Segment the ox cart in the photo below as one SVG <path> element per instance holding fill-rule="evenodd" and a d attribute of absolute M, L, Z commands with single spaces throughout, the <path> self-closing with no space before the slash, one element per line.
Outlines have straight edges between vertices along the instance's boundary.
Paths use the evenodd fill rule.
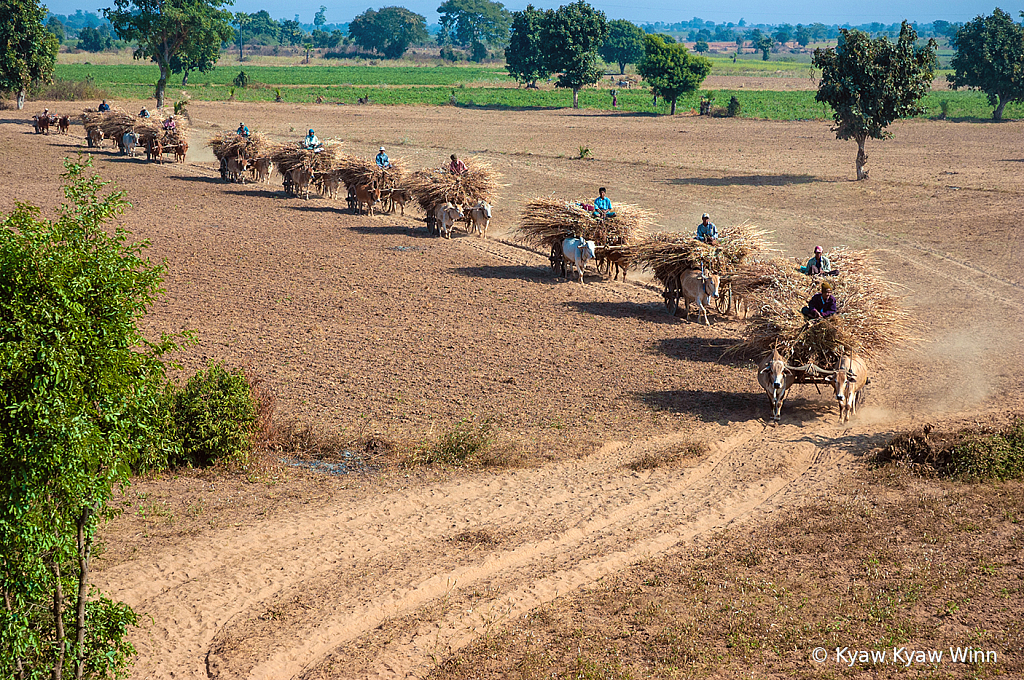
<path fill-rule="evenodd" d="M 720 275 L 719 295 L 714 299 L 716 311 L 723 316 L 731 313 L 734 309 L 738 309 L 739 305 L 733 292 L 732 285 L 733 275 Z M 676 316 L 682 296 L 682 278 L 688 270 L 666 277 L 662 294 L 665 305 L 673 316 Z"/>

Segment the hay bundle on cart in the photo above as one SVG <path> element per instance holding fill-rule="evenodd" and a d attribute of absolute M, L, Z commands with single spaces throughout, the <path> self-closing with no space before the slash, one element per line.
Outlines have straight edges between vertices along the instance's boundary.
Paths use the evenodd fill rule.
<path fill-rule="evenodd" d="M 225 132 L 210 138 L 207 143 L 212 149 L 216 158 L 220 160 L 235 157 L 250 160 L 269 157 L 275 146 L 264 133 L 254 132 L 247 137 L 231 132 Z"/>
<path fill-rule="evenodd" d="M 829 254 L 839 275 L 827 277 L 813 277 L 800 273 L 792 262 L 779 258 L 752 263 L 733 278 L 734 289 L 745 297 L 753 315 L 748 319 L 742 342 L 731 350 L 763 354 L 777 348 L 789 357 L 790 365 L 813 363 L 822 367 L 831 367 L 842 353 L 855 352 L 868 358 L 883 358 L 899 348 L 916 343 L 912 319 L 902 306 L 902 298 L 895 284 L 885 279 L 870 252 L 843 249 Z M 800 311 L 820 288 L 822 282 L 828 282 L 838 303 L 838 314 L 808 323 Z"/>
<path fill-rule="evenodd" d="M 268 155 L 280 174 L 287 177 L 291 170 L 301 167 L 308 169 L 315 175 L 329 173 L 336 169 L 342 156 L 339 144 L 328 139 L 321 148 L 313 150 L 305 148 L 301 142 L 278 145 L 269 150 Z"/>
<path fill-rule="evenodd" d="M 634 244 L 646 235 L 648 227 L 653 223 L 654 214 L 636 205 L 616 204 L 614 209 L 615 215 L 595 217 L 593 211 L 579 202 L 548 198 L 530 200 L 524 208 L 522 218 L 514 230 L 514 239 L 526 245 L 545 250 L 560 245 L 565 238 L 576 237 L 594 241 L 596 246 L 622 246 Z"/>
<path fill-rule="evenodd" d="M 399 186 L 405 174 L 405 166 L 399 161 L 391 161 L 391 168 L 380 168 L 375 161 L 353 156 L 344 155 L 339 157 L 333 173 L 341 183 L 348 187 L 374 185 L 386 189 L 393 189 Z"/>
<path fill-rule="evenodd" d="M 88 137 L 94 129 L 99 129 L 99 125 L 105 113 L 91 110 L 84 110 L 80 117 L 86 132 L 86 136 Z"/>
<path fill-rule="evenodd" d="M 136 116 L 127 112 L 120 108 L 115 108 L 107 112 L 103 112 L 99 120 L 98 127 L 107 139 L 121 140 L 125 134 L 135 129 L 140 119 Z"/>
<path fill-rule="evenodd" d="M 475 158 L 464 160 L 467 168 L 466 172 L 457 176 L 452 174 L 445 165 L 439 168 L 420 170 L 408 176 L 403 183 L 427 214 L 432 215 L 435 207 L 449 202 L 456 205 L 465 205 L 483 201 L 492 204 L 497 201 L 501 175 L 486 162 Z"/>
<path fill-rule="evenodd" d="M 672 233 L 657 233 L 636 246 L 635 264 L 640 268 L 651 271 L 656 279 L 664 285 L 668 285 L 688 270 L 705 271 L 721 275 L 733 273 L 745 264 L 767 256 L 773 249 L 773 245 L 767 238 L 769 232 L 748 223 L 721 228 L 718 243 L 713 245 L 699 241 L 690 234 Z"/>

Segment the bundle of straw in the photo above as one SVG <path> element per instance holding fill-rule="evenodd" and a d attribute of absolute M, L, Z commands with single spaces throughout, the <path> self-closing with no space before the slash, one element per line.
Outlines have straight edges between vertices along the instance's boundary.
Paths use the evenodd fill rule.
<path fill-rule="evenodd" d="M 85 110 L 80 116 L 86 131 L 87 136 L 94 129 L 99 129 L 99 124 L 103 117 L 103 113 L 91 110 Z"/>
<path fill-rule="evenodd" d="M 733 278 L 733 291 L 744 297 L 748 307 L 756 313 L 748 319 L 743 341 L 733 350 L 767 352 L 776 347 L 782 352 L 791 354 L 790 363 L 799 364 L 810 362 L 823 366 L 831 366 L 843 352 L 856 352 L 869 358 L 882 358 L 897 348 L 915 344 L 914 325 L 908 313 L 903 308 L 895 285 L 885 280 L 870 253 L 843 249 L 834 253 L 833 263 L 843 262 L 839 275 L 827 279 L 837 300 L 839 312 L 829 318 L 808 323 L 800 311 L 820 288 L 821 279 L 799 273 L 792 263 L 779 258 L 753 263 Z"/>
<path fill-rule="evenodd" d="M 219 160 L 232 157 L 238 157 L 249 160 L 265 157 L 271 152 L 273 145 L 264 133 L 254 132 L 247 137 L 231 132 L 225 132 L 210 138 L 207 143 L 213 150 L 215 157 Z"/>
<path fill-rule="evenodd" d="M 514 236 L 519 242 L 538 248 L 546 249 L 558 244 L 567 237 L 576 237 L 594 241 L 597 246 L 632 245 L 646 234 L 648 226 L 653 223 L 654 214 L 636 205 L 616 204 L 614 208 L 615 215 L 595 217 L 592 211 L 584 208 L 580 202 L 546 198 L 532 200 L 526 204 L 521 221 L 514 229 Z"/>
<path fill-rule="evenodd" d="M 500 174 L 485 161 L 470 158 L 464 161 L 468 170 L 460 176 L 453 175 L 446 166 L 418 171 L 409 176 L 404 182 L 422 208 L 429 213 L 437 206 L 448 202 L 458 205 L 473 203 L 482 200 L 493 204 L 498 197 Z"/>
<path fill-rule="evenodd" d="M 635 262 L 639 268 L 652 271 L 655 276 L 664 286 L 687 270 L 702 270 L 720 274 L 729 274 L 737 271 L 747 264 L 766 257 L 774 250 L 773 245 L 766 237 L 770 233 L 748 223 L 721 228 L 717 245 L 707 244 L 688 234 L 670 233 L 657 233 L 637 246 Z"/>
<path fill-rule="evenodd" d="M 161 123 L 157 123 L 161 130 L 161 142 L 166 146 L 176 146 L 188 142 L 189 134 L 189 128 L 187 120 L 184 116 L 172 116 L 175 124 L 175 128 L 168 130 L 163 128 Z"/>
<path fill-rule="evenodd" d="M 139 119 L 135 116 L 118 107 L 107 112 L 103 112 L 98 122 L 98 126 L 106 138 L 120 140 L 124 134 L 133 130 L 136 126 Z"/>
<path fill-rule="evenodd" d="M 339 157 L 334 173 L 344 186 L 364 186 L 373 184 L 385 188 L 398 188 L 405 174 L 405 166 L 399 161 L 391 161 L 391 168 L 381 168 L 372 160 L 347 155 Z"/>
<path fill-rule="evenodd" d="M 268 150 L 267 155 L 274 164 L 281 175 L 286 175 L 293 169 L 300 167 L 308 169 L 315 174 L 326 174 L 336 170 L 342 157 L 338 144 L 329 140 L 318 150 L 305 149 L 301 142 L 290 144 L 277 145 Z"/>

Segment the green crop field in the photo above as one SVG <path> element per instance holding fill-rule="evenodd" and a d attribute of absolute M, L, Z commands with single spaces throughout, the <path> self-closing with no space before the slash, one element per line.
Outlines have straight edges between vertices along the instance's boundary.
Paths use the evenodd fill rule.
<path fill-rule="evenodd" d="M 311 103 L 321 96 L 327 104 L 354 104 L 359 97 L 369 96 L 371 103 L 386 105 L 448 105 L 453 95 L 458 106 L 519 109 L 571 107 L 571 92 L 546 86 L 538 90 L 517 89 L 502 69 L 485 67 L 375 67 L 368 66 L 250 67 L 245 69 L 254 84 L 242 89 L 232 86 L 236 68 L 219 68 L 207 74 L 193 74 L 186 89 L 173 81 L 168 84 L 167 98 L 215 101 L 233 98 L 239 101 L 274 101 L 278 88 L 284 102 Z M 831 119 L 831 109 L 816 102 L 813 90 L 778 91 L 758 90 L 703 90 L 681 99 L 676 106 L 678 114 L 697 108 L 700 95 L 711 96 L 716 107 L 724 107 L 734 95 L 741 104 L 741 117 L 781 120 Z M 113 99 L 151 100 L 158 70 L 151 64 L 105 65 L 65 64 L 57 66 L 56 78 L 71 80 L 90 79 Z M 992 109 L 983 93 L 967 91 L 935 91 L 924 97 L 925 117 L 939 117 L 945 101 L 947 119 L 990 119 Z M 764 62 L 749 60 L 732 64 L 731 60 L 715 59 L 715 68 L 718 73 L 775 75 L 782 77 L 809 77 L 809 65 L 786 62 Z M 619 110 L 631 113 L 668 113 L 668 105 L 662 100 L 655 107 L 652 96 L 646 89 L 619 89 Z M 588 88 L 580 92 L 581 108 L 611 110 L 611 98 L 607 89 Z M 1008 118 L 1024 118 L 1024 103 L 1008 104 L 1004 115 Z"/>

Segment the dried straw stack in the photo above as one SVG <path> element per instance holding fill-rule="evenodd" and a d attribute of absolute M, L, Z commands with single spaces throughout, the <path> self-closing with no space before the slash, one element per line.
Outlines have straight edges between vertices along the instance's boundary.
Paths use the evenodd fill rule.
<path fill-rule="evenodd" d="M 719 274 L 732 274 L 747 264 L 765 258 L 776 249 L 766 237 L 771 233 L 747 222 L 739 225 L 721 228 L 718 245 L 710 245 L 698 240 L 689 234 L 671 233 L 658 233 L 636 246 L 635 262 L 639 268 L 652 271 L 655 277 L 665 286 L 687 270 L 703 270 Z"/>
<path fill-rule="evenodd" d="M 576 237 L 594 241 L 597 246 L 620 246 L 637 244 L 647 233 L 648 227 L 654 222 L 654 214 L 636 205 L 618 204 L 614 206 L 615 217 L 594 217 L 592 212 L 583 208 L 579 202 L 547 198 L 541 198 L 529 201 L 524 208 L 521 221 L 514 229 L 514 236 L 519 242 L 545 250 L 559 244 L 567 237 Z"/>
<path fill-rule="evenodd" d="M 148 121 L 153 121 L 153 125 L 161 132 L 161 141 L 164 146 L 176 146 L 182 143 L 188 143 L 189 129 L 187 119 L 183 116 L 172 116 L 175 124 L 175 128 L 170 130 L 163 129 L 162 124 L 162 120 L 153 119 L 144 119 Z"/>
<path fill-rule="evenodd" d="M 827 278 L 811 277 L 798 272 L 791 262 L 778 258 L 753 263 L 733 279 L 733 291 L 744 297 L 749 309 L 756 312 L 748 319 L 743 341 L 731 351 L 766 353 L 777 347 L 782 353 L 791 353 L 790 363 L 801 364 L 811 362 L 824 367 L 832 366 L 841 353 L 852 351 L 869 358 L 882 359 L 899 347 L 917 343 L 912 319 L 904 309 L 895 285 L 883 277 L 875 259 L 869 252 L 842 249 L 831 253 L 830 257 L 840 274 Z M 819 290 L 822 281 L 830 282 L 840 311 L 829 318 L 808 323 L 800 311 Z"/>
<path fill-rule="evenodd" d="M 252 133 L 247 137 L 231 132 L 225 132 L 210 138 L 207 143 L 213 150 L 215 157 L 219 160 L 232 157 L 238 157 L 249 160 L 253 160 L 264 157 L 268 157 L 273 150 L 274 146 L 265 134 L 257 132 Z"/>
<path fill-rule="evenodd" d="M 304 148 L 301 142 L 290 144 L 277 145 L 269 150 L 268 155 L 280 174 L 284 176 L 294 169 L 303 166 L 318 175 L 332 172 L 337 169 L 343 156 L 340 151 L 339 144 L 328 140 L 320 150 L 315 151 Z"/>
<path fill-rule="evenodd" d="M 374 184 L 383 188 L 398 188 L 405 175 L 405 166 L 399 161 L 391 161 L 392 168 L 380 168 L 375 161 L 357 157 L 344 155 L 339 158 L 333 174 L 346 186 L 364 186 Z"/>
<path fill-rule="evenodd" d="M 458 205 L 473 203 L 482 200 L 492 204 L 498 199 L 498 191 L 502 186 L 499 182 L 501 175 L 486 162 L 475 158 L 464 159 L 467 168 L 466 172 L 458 176 L 451 174 L 446 165 L 435 169 L 426 169 L 415 172 L 404 181 L 405 186 L 413 195 L 422 208 L 429 214 L 437 206 L 448 202 Z"/>

